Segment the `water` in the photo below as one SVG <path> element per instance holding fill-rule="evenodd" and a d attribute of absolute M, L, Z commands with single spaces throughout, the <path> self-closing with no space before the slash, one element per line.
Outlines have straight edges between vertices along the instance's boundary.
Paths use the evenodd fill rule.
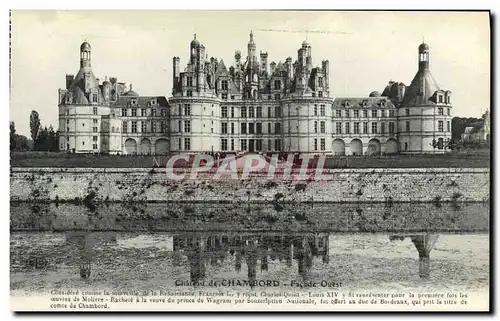
<path fill-rule="evenodd" d="M 252 205 L 187 204 L 182 205 L 150 204 L 132 207 L 120 205 L 90 209 L 73 205 L 44 205 L 14 204 L 11 209 L 10 266 L 12 295 L 47 293 L 55 289 L 138 291 L 157 289 L 175 291 L 227 289 L 252 290 L 270 288 L 266 282 L 272 282 L 273 289 L 296 287 L 297 291 L 311 290 L 300 286 L 316 284 L 319 289 L 340 287 L 344 290 L 409 290 L 487 291 L 489 284 L 489 208 L 487 204 L 435 205 L 431 204 L 357 205 L 333 205 L 319 204 L 294 206 Z"/>

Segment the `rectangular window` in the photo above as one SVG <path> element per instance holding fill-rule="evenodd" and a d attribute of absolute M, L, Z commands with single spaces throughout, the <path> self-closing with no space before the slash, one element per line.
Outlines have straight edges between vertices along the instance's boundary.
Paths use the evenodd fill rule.
<path fill-rule="evenodd" d="M 262 134 L 262 123 L 256 123 L 256 133 L 258 134 Z"/>
<path fill-rule="evenodd" d="M 261 139 L 257 139 L 255 142 L 256 145 L 255 149 L 258 151 L 262 151 L 262 141 Z"/>
<path fill-rule="evenodd" d="M 179 119 L 178 124 L 178 132 L 182 132 L 182 123 Z"/>
<path fill-rule="evenodd" d="M 193 91 L 189 90 L 186 92 L 186 96 L 188 97 L 192 97 L 192 92 Z"/>
<path fill-rule="evenodd" d="M 247 117 L 246 107 L 241 107 L 240 113 L 240 117 L 245 118 Z"/>
<path fill-rule="evenodd" d="M 438 95 L 438 101 L 439 103 L 443 103 L 443 96 L 442 95 Z"/>
<path fill-rule="evenodd" d="M 359 110 L 355 110 L 353 111 L 354 115 L 355 118 L 359 118 Z"/>
<path fill-rule="evenodd" d="M 167 132 L 166 123 L 167 122 L 161 121 L 160 126 L 161 128 L 160 129 L 161 133 L 163 133 Z"/>
<path fill-rule="evenodd" d="M 275 134 L 281 134 L 281 123 L 275 123 Z"/>
<path fill-rule="evenodd" d="M 157 122 L 153 121 L 151 123 L 151 132 L 155 133 L 156 131 L 156 123 Z"/>
<path fill-rule="evenodd" d="M 127 115 L 127 109 L 126 108 L 122 108 L 121 111 L 121 115 L 122 117 L 126 117 Z"/>
<path fill-rule="evenodd" d="M 318 107 L 315 103 L 314 108 L 314 116 L 317 116 L 318 114 Z"/>
<path fill-rule="evenodd" d="M 137 109 L 136 108 L 132 108 L 132 117 L 136 117 L 137 115 Z"/>
<path fill-rule="evenodd" d="M 406 121 L 405 123 L 406 131 L 409 132 L 410 132 L 410 121 Z"/>
<path fill-rule="evenodd" d="M 146 109 L 141 109 L 141 116 L 144 117 L 146 116 Z"/>
<path fill-rule="evenodd" d="M 255 117 L 254 108 L 255 107 L 249 107 L 248 112 L 249 115 L 248 116 L 249 118 L 253 118 Z"/>
<path fill-rule="evenodd" d="M 93 149 L 98 149 L 98 144 L 93 144 Z"/>
<path fill-rule="evenodd" d="M 314 142 L 313 145 L 315 147 L 313 147 L 315 151 L 318 149 L 318 139 L 315 138 L 313 141 Z"/>
<path fill-rule="evenodd" d="M 378 113 L 377 114 L 377 110 L 372 110 L 371 113 L 371 117 L 376 118 Z"/>
<path fill-rule="evenodd" d="M 394 134 L 395 132 L 395 123 L 393 122 L 389 122 L 389 132 L 390 134 Z"/>
<path fill-rule="evenodd" d="M 128 123 L 127 121 L 123 121 L 122 124 L 122 131 L 123 133 L 127 133 L 128 131 Z"/>
<path fill-rule="evenodd" d="M 268 139 L 267 142 L 267 146 L 269 151 L 273 150 L 272 149 L 272 143 L 271 139 Z"/>
<path fill-rule="evenodd" d="M 325 116 L 326 114 L 325 109 L 325 105 L 320 105 L 320 114 L 321 116 Z"/>
<path fill-rule="evenodd" d="M 223 100 L 227 100 L 228 98 L 228 94 L 226 93 L 222 93 L 221 96 L 222 101 Z"/>
<path fill-rule="evenodd" d="M 247 132 L 247 128 L 246 123 L 241 123 L 241 134 L 246 134 Z"/>
<path fill-rule="evenodd" d="M 96 132 L 94 133 L 98 132 L 98 127 L 93 127 L 93 132 Z"/>
<path fill-rule="evenodd" d="M 409 116 L 410 114 L 410 109 L 408 108 L 405 109 L 406 116 Z"/>
<path fill-rule="evenodd" d="M 185 120 L 184 123 L 184 132 L 186 133 L 190 133 L 191 126 L 190 125 L 190 120 Z"/>
<path fill-rule="evenodd" d="M 188 115 L 187 116 L 191 114 L 190 111 L 191 111 L 190 104 L 185 104 L 184 109 L 184 115 Z"/>
<path fill-rule="evenodd" d="M 320 148 L 322 151 L 326 150 L 326 142 L 325 138 L 321 138 L 320 141 Z"/>
<path fill-rule="evenodd" d="M 336 110 L 336 116 L 337 118 L 341 118 L 342 117 L 341 114 L 342 111 L 340 110 Z"/>
<path fill-rule="evenodd" d="M 279 106 L 275 107 L 275 117 L 281 117 L 281 108 L 282 107 Z"/>
<path fill-rule="evenodd" d="M 226 118 L 228 117 L 228 110 L 226 106 L 222 107 L 221 108 L 221 117 Z"/>
<path fill-rule="evenodd" d="M 275 139 L 275 150 L 277 151 L 281 151 L 281 139 Z"/>
<path fill-rule="evenodd" d="M 224 90 L 228 90 L 228 81 L 226 80 L 222 80 L 221 83 L 221 89 Z"/>
<path fill-rule="evenodd" d="M 97 119 L 93 119 L 93 124 L 97 124 L 98 122 L 98 120 Z M 66 121 L 69 123 L 69 120 Z"/>
<path fill-rule="evenodd" d="M 447 132 L 450 132 L 451 130 L 451 125 L 450 121 L 447 121 Z"/>
<path fill-rule="evenodd" d="M 254 125 L 254 123 L 248 123 L 248 128 L 249 134 L 253 134 L 255 133 L 254 128 L 255 130 Z"/>
<path fill-rule="evenodd" d="M 93 107 L 93 115 L 97 115 L 98 114 L 98 110 L 97 107 Z"/>
<path fill-rule="evenodd" d="M 281 81 L 279 80 L 275 80 L 274 83 L 274 89 L 276 90 L 280 90 L 281 88 Z"/>
<path fill-rule="evenodd" d="M 389 113 L 389 117 L 394 117 L 395 115 L 394 110 L 390 110 Z"/>
<path fill-rule="evenodd" d="M 161 111 L 161 116 L 164 117 L 166 116 L 166 109 L 162 108 Z"/>
<path fill-rule="evenodd" d="M 184 138 L 184 148 L 185 150 L 189 150 L 191 149 L 190 138 Z"/>
<path fill-rule="evenodd" d="M 227 139 L 223 138 L 222 140 L 221 138 L 221 149 L 222 151 L 226 151 L 228 147 L 228 144 Z"/>
<path fill-rule="evenodd" d="M 96 142 L 98 141 L 98 136 L 93 136 L 93 141 Z"/>
<path fill-rule="evenodd" d="M 234 150 L 234 139 L 231 139 L 231 150 Z"/>
<path fill-rule="evenodd" d="M 372 122 L 371 127 L 371 133 L 373 134 L 377 134 L 378 130 L 378 124 L 376 122 Z"/>
<path fill-rule="evenodd" d="M 280 94 L 275 94 L 275 100 L 280 100 Z"/>
<path fill-rule="evenodd" d="M 193 78 L 191 77 L 187 77 L 187 86 L 191 87 L 192 85 L 193 87 Z"/>
<path fill-rule="evenodd" d="M 235 128 L 234 123 L 231 123 L 231 134 L 234 134 L 234 130 Z"/>
<path fill-rule="evenodd" d="M 363 134 L 368 134 L 368 122 L 364 122 L 363 125 Z"/>
<path fill-rule="evenodd" d="M 222 134 L 227 134 L 227 130 L 228 128 L 227 123 L 221 123 L 221 130 Z"/>
<path fill-rule="evenodd" d="M 438 130 L 439 132 L 443 132 L 444 130 L 444 126 L 443 121 L 438 121 Z"/>
<path fill-rule="evenodd" d="M 152 109 L 151 110 L 151 115 L 155 117 L 156 117 L 156 109 L 154 108 Z"/>
<path fill-rule="evenodd" d="M 247 150 L 247 141 L 246 139 L 242 139 L 241 141 L 240 139 L 241 150 L 243 151 Z"/>
<path fill-rule="evenodd" d="M 262 107 L 257 107 L 256 110 L 256 117 L 258 118 L 262 118 Z"/>
<path fill-rule="evenodd" d="M 325 133 L 326 131 L 326 126 L 325 121 L 321 121 L 320 124 L 320 131 L 321 133 Z"/>
<path fill-rule="evenodd" d="M 318 92 L 318 97 L 323 97 L 323 92 L 321 91 Z"/>
<path fill-rule="evenodd" d="M 346 134 L 350 134 L 350 123 L 346 122 L 348 123 L 345 123 L 345 132 Z"/>
<path fill-rule="evenodd" d="M 359 134 L 359 122 L 354 122 L 353 127 L 353 133 L 355 134 Z"/>
<path fill-rule="evenodd" d="M 336 125 L 336 134 L 342 134 L 342 124 L 341 122 L 337 122 Z"/>
<path fill-rule="evenodd" d="M 231 117 L 234 118 L 235 117 L 234 114 L 235 116 L 234 111 L 234 107 L 231 107 Z"/>
<path fill-rule="evenodd" d="M 385 134 L 385 123 L 381 123 L 381 134 Z"/>
<path fill-rule="evenodd" d="M 136 121 L 132 121 L 132 133 L 137 133 L 137 123 Z"/>
<path fill-rule="evenodd" d="M 271 134 L 272 133 L 271 126 L 271 122 L 269 122 L 268 125 L 268 133 Z"/>
<path fill-rule="evenodd" d="M 318 85 L 319 87 L 323 87 L 323 78 L 319 77 L 318 80 Z"/>
<path fill-rule="evenodd" d="M 178 106 L 178 115 L 182 115 L 182 106 L 180 103 Z"/>
<path fill-rule="evenodd" d="M 145 133 L 147 130 L 146 125 L 146 121 L 141 121 L 141 132 Z"/>
<path fill-rule="evenodd" d="M 438 107 L 438 115 L 441 115 L 439 116 L 444 115 L 444 110 L 441 106 L 439 109 Z"/>
<path fill-rule="evenodd" d="M 368 110 L 363 110 L 363 117 L 366 118 L 368 117 Z"/>
<path fill-rule="evenodd" d="M 318 122 L 316 121 L 314 121 L 314 133 L 317 133 L 318 129 Z"/>
<path fill-rule="evenodd" d="M 99 102 L 98 101 L 98 95 L 97 94 L 93 94 L 92 97 L 92 101 L 95 103 Z"/>

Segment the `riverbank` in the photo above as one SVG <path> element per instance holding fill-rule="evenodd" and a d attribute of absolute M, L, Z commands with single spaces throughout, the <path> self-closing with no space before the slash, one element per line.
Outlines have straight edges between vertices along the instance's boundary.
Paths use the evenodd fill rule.
<path fill-rule="evenodd" d="M 12 168 L 10 176 L 10 193 L 12 201 L 29 202 L 84 202 L 91 203 L 122 202 L 131 203 L 162 202 L 271 203 L 375 203 L 420 202 L 440 203 L 445 202 L 490 202 L 490 168 L 417 168 L 353 169 L 326 169 L 321 180 L 293 180 L 293 174 L 287 179 L 270 179 L 266 173 L 252 173 L 245 179 L 213 179 L 213 175 L 206 173 L 198 173 L 197 179 L 191 179 L 187 169 L 182 169 L 176 174 L 186 174 L 182 180 L 173 180 L 166 174 L 164 168 L 156 169 L 134 168 L 130 169 L 108 168 Z"/>

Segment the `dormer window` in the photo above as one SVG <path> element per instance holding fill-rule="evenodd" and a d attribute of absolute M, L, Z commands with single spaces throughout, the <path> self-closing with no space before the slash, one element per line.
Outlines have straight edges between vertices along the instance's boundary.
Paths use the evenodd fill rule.
<path fill-rule="evenodd" d="M 98 101 L 98 95 L 94 93 L 93 95 L 92 93 L 92 101 L 93 103 L 97 103 Z"/>
<path fill-rule="evenodd" d="M 380 105 L 381 107 L 385 107 L 385 100 L 381 100 Z"/>
<path fill-rule="evenodd" d="M 224 90 L 228 90 L 228 81 L 226 80 L 222 80 L 221 83 L 221 89 Z"/>
<path fill-rule="evenodd" d="M 131 105 L 134 106 L 136 105 L 137 101 L 135 100 L 131 100 Z"/>
<path fill-rule="evenodd" d="M 193 87 L 193 78 L 191 77 L 187 77 L 187 86 L 191 87 L 192 85 Z"/>
<path fill-rule="evenodd" d="M 368 101 L 367 100 L 363 100 L 362 105 L 363 107 L 367 107 L 368 103 Z"/>
<path fill-rule="evenodd" d="M 347 99 L 344 103 L 345 108 L 346 107 L 349 107 L 350 105 L 350 103 Z"/>
<path fill-rule="evenodd" d="M 279 80 L 275 80 L 274 83 L 274 89 L 276 90 L 280 90 L 281 88 L 281 81 Z"/>
<path fill-rule="evenodd" d="M 318 85 L 319 87 L 323 87 L 323 78 L 319 77 L 321 78 L 318 78 Z"/>
<path fill-rule="evenodd" d="M 438 95 L 438 101 L 439 103 L 443 103 L 443 96 L 442 95 Z"/>
<path fill-rule="evenodd" d="M 152 99 L 150 103 L 152 105 L 150 106 L 155 106 L 156 104 L 156 99 Z"/>

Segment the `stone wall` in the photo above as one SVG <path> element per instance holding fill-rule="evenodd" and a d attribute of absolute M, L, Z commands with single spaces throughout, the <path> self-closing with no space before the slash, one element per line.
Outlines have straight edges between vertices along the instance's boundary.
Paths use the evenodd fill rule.
<path fill-rule="evenodd" d="M 98 201 L 157 202 L 261 202 L 278 201 L 282 203 L 307 202 L 439 202 L 482 202 L 490 200 L 490 169 L 463 169 L 339 169 L 325 171 L 325 180 L 270 180 L 265 174 L 253 173 L 249 179 L 236 179 L 212 180 L 210 174 L 199 173 L 197 179 L 185 179 L 177 181 L 168 178 L 164 169 L 104 169 L 82 168 L 12 168 L 10 176 L 11 200 L 26 201 L 71 201 L 87 199 Z"/>

